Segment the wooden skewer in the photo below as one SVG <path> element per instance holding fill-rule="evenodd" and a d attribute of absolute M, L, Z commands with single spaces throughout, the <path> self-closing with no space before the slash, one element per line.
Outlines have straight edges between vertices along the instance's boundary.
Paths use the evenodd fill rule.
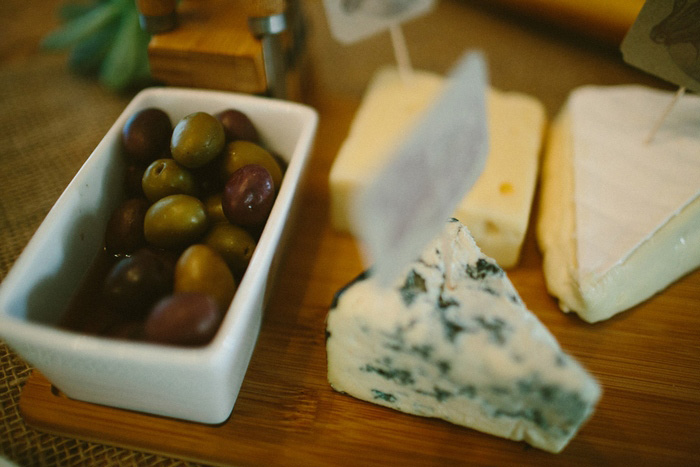
<path fill-rule="evenodd" d="M 407 46 L 406 47 L 405 39 L 399 24 L 395 23 L 390 28 L 390 33 L 395 56 L 397 62 L 399 74 L 403 81 L 407 82 L 412 75 L 413 71 Z"/>
<path fill-rule="evenodd" d="M 681 86 L 675 94 L 673 98 L 660 117 L 646 138 L 645 143 L 647 145 L 651 144 L 652 140 L 675 105 L 685 92 L 687 88 Z"/>

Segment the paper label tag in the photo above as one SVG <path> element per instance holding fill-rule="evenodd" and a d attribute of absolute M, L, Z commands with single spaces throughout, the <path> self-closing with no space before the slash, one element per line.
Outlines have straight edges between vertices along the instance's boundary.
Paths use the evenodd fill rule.
<path fill-rule="evenodd" d="M 384 167 L 359 195 L 351 213 L 367 257 L 379 282 L 386 286 L 412 261 L 418 258 L 425 246 L 440 232 L 460 201 L 471 188 L 483 170 L 488 153 L 488 134 L 486 104 L 487 74 L 485 61 L 481 53 L 473 52 L 464 56 L 448 77 L 442 92 L 402 143 Z"/>
<path fill-rule="evenodd" d="M 621 47 L 624 61 L 638 68 L 679 86 L 700 93 L 700 0 L 647 0 L 633 25 L 623 40 Z"/>
<path fill-rule="evenodd" d="M 337 41 L 347 44 L 355 42 L 388 29 L 392 26 L 420 16 L 431 10 L 434 4 L 434 0 L 324 0 L 325 11 L 332 34 Z"/>

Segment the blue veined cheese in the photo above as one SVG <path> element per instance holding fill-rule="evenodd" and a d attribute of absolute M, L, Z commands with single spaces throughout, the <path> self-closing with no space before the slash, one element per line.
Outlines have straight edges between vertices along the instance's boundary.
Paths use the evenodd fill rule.
<path fill-rule="evenodd" d="M 444 233 L 427 248 L 419 260 L 410 265 L 391 288 L 379 288 L 368 271 L 337 293 L 327 318 L 327 357 L 329 382 L 334 389 L 360 399 L 412 414 L 439 418 L 501 437 L 522 441 L 551 452 L 560 452 L 592 413 L 601 393 L 599 384 L 578 362 L 564 353 L 551 333 L 526 307 L 504 272 L 493 260 L 482 254 L 465 226 L 453 218 Z"/>

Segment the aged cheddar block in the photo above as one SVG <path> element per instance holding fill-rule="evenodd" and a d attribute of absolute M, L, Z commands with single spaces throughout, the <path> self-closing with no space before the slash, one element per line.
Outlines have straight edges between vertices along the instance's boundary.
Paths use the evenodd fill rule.
<path fill-rule="evenodd" d="M 697 126 L 700 113 L 700 97 L 688 96 L 681 100 L 650 143 L 645 142 L 649 132 L 672 97 L 671 93 L 638 86 L 589 87 L 576 89 L 552 125 L 542 169 L 542 187 L 537 225 L 537 240 L 543 255 L 543 265 L 548 291 L 557 298 L 562 311 L 577 313 L 584 321 L 595 322 L 607 319 L 644 301 L 700 265 L 700 133 Z"/>
<path fill-rule="evenodd" d="M 561 349 L 555 338 L 525 306 L 503 270 L 490 258 L 481 253 L 464 225 L 453 218 L 442 235 L 426 248 L 420 259 L 407 266 L 402 276 L 389 288 L 380 288 L 369 272 L 362 275 L 337 294 L 327 318 L 327 347 L 328 379 L 334 389 L 360 399 L 419 416 L 434 417 L 512 440 L 522 440 L 536 447 L 553 452 L 561 451 L 592 413 L 601 393 L 598 383 L 583 367 Z"/>
<path fill-rule="evenodd" d="M 511 268 L 517 264 L 528 224 L 538 173 L 541 144 L 546 123 L 545 112 L 540 102 L 530 96 L 491 89 L 487 97 L 490 152 L 484 171 L 472 189 L 461 202 L 453 215 L 468 226 L 480 248 L 505 268 Z M 348 135 L 337 156 L 330 173 L 331 221 L 335 229 L 355 234 L 349 212 L 356 195 L 385 164 L 395 148 L 406 136 L 441 90 L 444 79 L 438 75 L 417 70 L 409 80 L 404 80 L 395 69 L 386 68 L 379 71 L 370 85 L 352 124 Z"/>

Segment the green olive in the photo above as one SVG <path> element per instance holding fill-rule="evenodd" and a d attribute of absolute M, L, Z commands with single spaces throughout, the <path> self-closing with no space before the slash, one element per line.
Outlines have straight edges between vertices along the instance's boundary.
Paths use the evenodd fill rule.
<path fill-rule="evenodd" d="M 222 200 L 222 193 L 217 193 L 207 197 L 204 201 L 208 218 L 209 218 L 211 224 L 222 222 L 228 222 L 228 221 L 223 211 Z"/>
<path fill-rule="evenodd" d="M 203 242 L 211 247 L 219 253 L 227 263 L 236 277 L 242 277 L 250 261 L 252 255 L 256 246 L 256 242 L 249 232 L 238 226 L 225 222 L 214 224 L 204 238 Z"/>
<path fill-rule="evenodd" d="M 222 152 L 225 144 L 225 135 L 223 127 L 217 118 L 205 112 L 196 112 L 188 115 L 178 122 L 173 131 L 171 141 L 171 155 L 179 163 L 188 168 L 197 168 L 206 165 Z"/>
<path fill-rule="evenodd" d="M 227 310 L 234 295 L 237 287 L 237 283 L 223 258 L 211 247 L 201 244 L 193 244 L 182 253 L 175 266 L 174 281 L 174 293 L 188 293 L 192 292 L 203 293 L 211 296 L 215 299 L 221 310 Z"/>
<path fill-rule="evenodd" d="M 146 213 L 144 224 L 144 232 L 146 240 L 152 245 L 162 248 L 180 248 L 199 240 L 204 234 L 208 227 L 208 220 L 204 203 L 195 197 L 183 194 L 173 194 L 160 199 L 151 206 Z"/>
<path fill-rule="evenodd" d="M 282 171 L 279 164 L 275 158 L 271 153 L 262 147 L 252 142 L 242 140 L 238 140 L 227 144 L 222 157 L 222 172 L 226 182 L 234 172 L 245 165 L 252 164 L 262 165 L 270 174 L 276 191 L 278 191 L 283 177 Z"/>
<path fill-rule="evenodd" d="M 196 196 L 196 186 L 194 178 L 191 172 L 179 164 L 173 159 L 164 158 L 156 160 L 147 167 L 142 178 L 142 191 L 151 203 L 166 196 L 174 194 L 186 194 Z"/>

